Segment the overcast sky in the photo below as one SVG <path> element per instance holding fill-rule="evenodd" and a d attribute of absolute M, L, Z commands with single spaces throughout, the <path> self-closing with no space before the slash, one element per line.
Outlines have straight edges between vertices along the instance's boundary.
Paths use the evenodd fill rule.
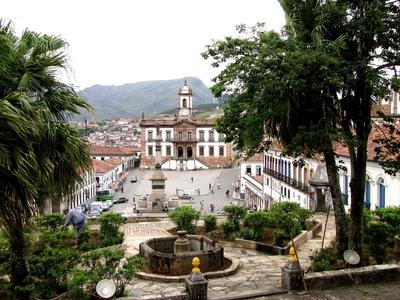
<path fill-rule="evenodd" d="M 80 89 L 96 84 L 115 85 L 150 80 L 162 80 L 179 78 L 187 76 L 196 76 L 203 80 L 206 85 L 211 85 L 211 78 L 217 74 L 208 62 L 199 55 L 213 39 L 218 39 L 235 34 L 235 26 L 243 23 L 253 25 L 258 22 L 265 22 L 270 29 L 280 30 L 284 23 L 284 15 L 277 0 L 120 0 L 13 0 L 2 2 L 0 17 L 12 20 L 18 34 L 25 28 L 44 33 L 62 36 L 69 44 L 68 52 L 73 73 L 66 81 L 73 84 Z"/>

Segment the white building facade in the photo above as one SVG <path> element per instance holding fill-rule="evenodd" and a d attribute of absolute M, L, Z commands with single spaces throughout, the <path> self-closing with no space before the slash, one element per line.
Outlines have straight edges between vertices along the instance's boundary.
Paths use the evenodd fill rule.
<path fill-rule="evenodd" d="M 143 115 L 140 123 L 141 129 L 141 139 L 142 151 L 141 168 L 145 169 L 154 167 L 155 163 L 156 144 L 155 140 L 157 135 L 161 137 L 161 169 L 186 170 L 230 167 L 233 160 L 232 145 L 229 143 L 225 143 L 225 136 L 217 132 L 214 128 L 216 118 L 202 119 L 197 119 L 193 111 L 193 107 L 192 90 L 185 84 L 179 91 L 178 112 L 174 115 L 166 115 L 147 118 Z"/>

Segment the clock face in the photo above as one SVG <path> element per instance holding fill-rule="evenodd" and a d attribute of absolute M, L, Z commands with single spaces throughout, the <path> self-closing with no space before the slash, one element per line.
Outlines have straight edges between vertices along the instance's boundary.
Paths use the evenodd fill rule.
<path fill-rule="evenodd" d="M 182 115 L 188 115 L 189 111 L 186 109 L 182 109 L 180 113 Z"/>

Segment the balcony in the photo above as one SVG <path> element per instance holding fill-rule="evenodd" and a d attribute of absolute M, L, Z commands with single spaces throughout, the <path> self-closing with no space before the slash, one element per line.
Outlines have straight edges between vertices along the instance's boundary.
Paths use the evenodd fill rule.
<path fill-rule="evenodd" d="M 263 170 L 264 173 L 270 175 L 276 179 L 277 179 L 293 187 L 306 193 L 311 193 L 311 189 L 310 189 L 309 185 L 305 184 L 305 183 L 294 179 L 279 173 L 279 172 L 269 169 L 268 169 L 264 167 Z"/>
<path fill-rule="evenodd" d="M 169 141 L 174 142 L 189 143 L 196 143 L 200 141 L 194 138 L 173 138 Z"/>

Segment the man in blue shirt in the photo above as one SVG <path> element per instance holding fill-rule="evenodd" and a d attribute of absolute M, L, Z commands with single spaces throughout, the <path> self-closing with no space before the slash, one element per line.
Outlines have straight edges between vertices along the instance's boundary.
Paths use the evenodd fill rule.
<path fill-rule="evenodd" d="M 71 210 L 66 209 L 65 208 L 64 213 L 66 216 L 65 227 L 66 227 L 72 224 L 75 229 L 78 236 L 79 236 L 85 223 L 86 217 L 83 213 L 76 209 L 69 209 Z"/>

